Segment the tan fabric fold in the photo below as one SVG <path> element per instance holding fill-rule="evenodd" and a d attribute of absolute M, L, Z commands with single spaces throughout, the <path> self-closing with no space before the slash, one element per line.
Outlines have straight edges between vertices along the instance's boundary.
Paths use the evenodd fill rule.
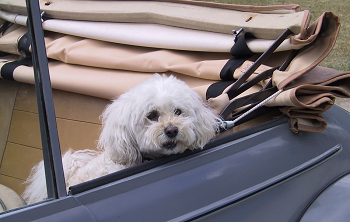
<path fill-rule="evenodd" d="M 340 27 L 339 18 L 330 12 L 326 12 L 316 20 L 310 28 L 314 32 L 312 32 L 315 37 L 318 36 L 315 41 L 311 44 L 303 48 L 298 54 L 292 61 L 286 71 L 282 71 L 276 70 L 273 75 L 273 82 L 279 89 L 283 88 L 291 82 L 311 70 L 319 64 L 330 52 L 334 46 Z"/>
<path fill-rule="evenodd" d="M 222 94 L 214 98 L 212 98 L 208 99 L 208 102 L 215 112 L 216 114 L 220 114 L 222 110 L 226 107 L 229 102 L 229 98 L 227 94 L 225 93 Z"/>
<path fill-rule="evenodd" d="M 301 7 L 297 4 L 272 5 L 262 6 L 249 5 L 227 4 L 223 3 L 202 1 L 184 0 L 154 0 L 154 2 L 164 2 L 177 3 L 202 6 L 214 8 L 219 8 L 230 9 L 239 11 L 243 11 L 276 14 L 287 14 L 301 11 Z M 0 5 L 6 5 L 7 8 L 11 8 L 14 11 L 18 13 L 22 12 L 26 13 L 25 2 L 18 0 L 1 0 Z M 56 10 L 58 11 L 63 8 L 64 8 L 64 4 L 70 3 L 76 6 L 79 6 L 79 2 L 81 2 L 80 6 L 84 5 L 89 1 L 77 0 L 50 0 L 51 3 L 55 3 L 54 5 L 50 5 L 52 11 Z M 106 8 L 106 10 L 111 10 L 108 2 L 100 2 L 101 6 Z M 40 7 L 43 7 L 48 2 L 45 0 L 39 0 Z M 83 11 L 83 8 L 74 8 L 69 10 Z M 150 1 L 148 0 L 137 0 L 140 1 Z M 100 0 L 90 0 L 97 2 Z M 88 5 L 84 7 L 89 7 Z M 77 17 L 80 15 L 76 15 Z"/>
<path fill-rule="evenodd" d="M 289 115 L 290 119 L 289 121 L 290 123 L 290 128 L 293 132 L 297 133 L 301 131 L 312 132 L 316 133 L 321 132 L 325 130 L 327 126 L 327 123 L 324 118 L 320 115 L 311 115 L 296 113 L 297 114 L 293 113 Z"/>
<path fill-rule="evenodd" d="M 235 99 L 233 99 L 230 101 L 228 96 L 226 92 L 232 85 L 232 84 L 227 87 L 226 88 L 221 95 L 217 96 L 218 97 L 208 99 L 208 103 L 212 106 L 213 110 L 218 114 L 220 114 L 229 103 Z M 261 90 L 263 86 L 256 84 L 245 91 L 236 97 L 237 98 L 243 97 L 257 92 Z M 236 110 L 232 110 L 232 112 L 234 112 L 238 111 L 244 107 L 240 107 Z"/>
<path fill-rule="evenodd" d="M 0 38 L 0 50 L 11 54 L 20 54 L 18 50 L 18 42 L 21 37 L 26 33 L 28 29 L 25 27 L 17 25 L 12 25 L 4 32 Z"/>
<path fill-rule="evenodd" d="M 290 117 L 292 130 L 296 132 L 301 131 L 319 132 L 326 127 L 325 121 L 320 114 L 331 108 L 335 101 L 336 97 L 350 98 L 350 73 L 339 71 L 333 69 L 317 66 L 309 72 L 299 77 L 286 86 L 286 90 L 276 97 L 267 102 L 267 106 L 281 106 L 280 111 Z"/>
<path fill-rule="evenodd" d="M 283 113 L 289 115 L 291 113 L 297 114 L 295 113 L 301 114 L 316 115 L 320 115 L 320 113 L 323 113 L 319 111 L 319 110 L 311 108 L 310 109 L 306 108 L 301 108 L 289 106 L 285 106 L 278 109 Z M 330 108 L 328 108 L 323 109 L 326 110 Z"/>
<path fill-rule="evenodd" d="M 125 70 L 141 72 L 164 72 L 171 71 L 195 77 L 213 80 L 220 80 L 219 75 L 221 69 L 230 57 L 229 53 L 218 53 L 196 52 L 169 50 L 130 46 L 77 37 L 49 32 L 45 32 L 48 57 L 68 63 L 72 64 Z M 17 25 L 18 29 L 16 32 L 17 36 L 11 34 L 8 38 L 11 40 L 9 45 L 4 44 L 0 45 L 0 50 L 8 52 L 15 53 L 14 43 L 27 31 L 22 27 Z M 235 71 L 234 77 L 238 78 L 254 63 L 251 61 L 246 61 L 242 66 Z M 276 62 L 281 59 L 276 56 L 272 56 L 268 60 L 274 62 L 279 65 L 284 61 Z M 256 75 L 269 68 L 268 66 L 262 65 L 256 70 Z M 13 50 L 6 50 L 10 48 Z"/>
<path fill-rule="evenodd" d="M 237 30 L 243 27 L 246 31 L 253 32 L 256 37 L 266 39 L 275 39 L 287 28 L 291 29 L 296 34 L 301 33 L 301 27 L 305 26 L 302 22 L 304 21 L 305 13 L 308 14 L 308 11 L 300 11 L 300 7 L 296 5 L 278 6 L 245 6 L 215 3 L 203 3 L 192 1 L 109 1 L 74 1 L 54 0 L 47 4 L 47 1 L 40 0 L 40 6 L 41 10 L 46 11 L 45 15 L 51 18 L 92 21 L 133 22 L 152 23 L 214 32 L 231 34 L 233 29 Z M 25 2 L 18 0 L 0 0 L 0 8 L 7 11 L 26 15 Z"/>
<path fill-rule="evenodd" d="M 321 89 L 316 89 L 319 87 L 315 86 L 305 87 L 305 88 L 301 86 L 296 89 L 292 89 L 294 90 L 294 95 L 296 96 L 291 97 L 291 99 L 296 106 L 296 107 L 300 107 L 306 109 L 312 109 L 321 112 L 323 112 L 327 110 L 334 104 L 335 100 L 335 96 L 331 93 L 330 93 L 326 90 L 322 91 Z M 300 94 L 301 96 L 297 95 Z"/>
<path fill-rule="evenodd" d="M 49 69 L 52 88 L 86 95 L 109 99 L 113 99 L 127 91 L 139 83 L 153 76 L 155 73 L 135 72 L 127 71 L 96 68 L 67 64 L 56 61 L 51 61 L 49 64 Z M 215 81 L 200 79 L 176 73 L 168 72 L 167 75 L 174 75 L 185 82 L 205 99 L 206 90 L 208 86 L 215 82 Z M 19 66 L 14 71 L 13 76 L 16 81 L 27 83 L 34 84 L 34 78 L 33 67 Z M 10 61 L 0 61 L 0 69 L 5 64 Z"/>
<path fill-rule="evenodd" d="M 309 84 L 311 85 L 332 86 L 336 86 L 339 88 L 337 89 L 342 89 L 346 91 L 345 94 L 350 91 L 350 83 L 349 85 L 350 77 L 350 72 L 348 71 L 340 71 L 333 69 L 325 67 L 319 66 L 315 67 L 315 68 L 294 80 L 287 85 L 286 85 L 285 89 L 288 89 L 296 87 L 296 86 Z M 344 95 L 347 96 L 349 95 Z"/>
<path fill-rule="evenodd" d="M 250 60 L 246 60 L 243 64 L 234 71 L 233 76 L 234 79 L 239 79 L 254 63 L 254 62 Z M 251 80 L 261 73 L 272 68 L 272 67 L 262 64 L 252 73 L 250 77 L 248 77 L 247 81 L 249 81 Z M 268 78 L 259 82 L 260 85 L 264 86 L 269 82 L 270 78 Z"/>
<path fill-rule="evenodd" d="M 159 49 L 124 45 L 66 35 L 50 32 L 45 32 L 45 40 L 48 58 L 54 59 L 69 64 L 73 64 L 103 68 L 125 70 L 139 72 L 174 72 L 199 78 L 213 80 L 220 80 L 220 71 L 227 61 L 232 56 L 228 53 L 221 53 L 199 52 L 183 51 Z M 19 54 L 17 47 L 18 40 L 27 32 L 25 27 L 14 25 L 17 29 L 0 38 L 0 50 L 6 52 L 14 54 Z"/>
<path fill-rule="evenodd" d="M 343 72 L 328 68 L 318 66 L 309 72 L 301 76 L 294 81 L 287 85 L 286 90 L 276 97 L 268 101 L 266 105 L 271 106 L 292 106 L 300 108 L 305 108 L 309 109 L 312 108 L 318 110 L 322 112 L 329 108 L 328 104 L 332 106 L 336 97 L 350 98 L 350 72 Z M 320 109 L 320 107 L 324 107 Z"/>
<path fill-rule="evenodd" d="M 336 91 L 336 88 L 328 87 L 324 86 L 306 85 L 302 85 L 283 92 L 281 94 L 267 102 L 266 105 L 272 107 L 276 106 L 280 106 L 295 107 L 299 109 L 311 109 L 316 110 L 321 113 L 329 109 L 333 105 L 335 100 L 335 96 L 332 90 Z"/>
<path fill-rule="evenodd" d="M 65 63 L 96 67 L 142 72 L 174 72 L 199 78 L 214 80 L 220 80 L 220 71 L 227 61 L 232 56 L 228 53 L 193 52 L 187 51 L 182 51 L 141 47 L 110 43 L 101 41 L 71 36 L 52 33 L 48 33 L 46 38 L 46 44 L 48 57 Z"/>

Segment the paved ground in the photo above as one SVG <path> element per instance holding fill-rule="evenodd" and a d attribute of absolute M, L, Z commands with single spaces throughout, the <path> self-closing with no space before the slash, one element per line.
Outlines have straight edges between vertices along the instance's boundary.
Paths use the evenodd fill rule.
<path fill-rule="evenodd" d="M 337 104 L 345 109 L 350 112 L 350 99 L 346 98 L 337 98 L 336 100 L 336 104 Z"/>

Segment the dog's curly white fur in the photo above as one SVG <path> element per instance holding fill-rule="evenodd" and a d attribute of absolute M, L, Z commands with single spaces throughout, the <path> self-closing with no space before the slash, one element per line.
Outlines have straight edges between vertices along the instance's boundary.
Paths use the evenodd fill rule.
<path fill-rule="evenodd" d="M 98 151 L 86 150 L 74 151 L 70 150 L 64 154 L 62 159 L 67 187 L 105 175 L 141 163 L 144 156 L 151 159 L 166 155 L 181 153 L 188 149 L 202 148 L 217 132 L 221 121 L 209 108 L 195 91 L 191 90 L 185 83 L 172 76 L 157 75 L 138 85 L 115 100 L 105 109 L 102 115 L 102 130 L 98 143 Z M 46 189 L 43 161 L 34 167 L 27 181 L 28 185 L 23 195 L 29 204 L 46 199 Z"/>

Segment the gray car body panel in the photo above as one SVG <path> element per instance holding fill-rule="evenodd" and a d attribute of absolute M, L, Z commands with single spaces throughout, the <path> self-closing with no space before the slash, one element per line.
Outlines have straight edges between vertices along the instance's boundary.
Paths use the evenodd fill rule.
<path fill-rule="evenodd" d="M 350 173 L 333 184 L 329 187 L 323 192 L 321 194 L 311 205 L 308 209 L 305 214 L 300 221 L 303 222 L 316 222 L 339 221 L 349 221 L 350 219 Z"/>
<path fill-rule="evenodd" d="M 62 221 L 66 220 L 75 221 L 177 221 L 192 220 L 215 221 L 298 221 L 307 208 L 318 195 L 335 181 L 350 171 L 350 114 L 339 107 L 335 106 L 323 114 L 328 123 L 327 129 L 320 133 L 311 133 L 301 132 L 297 134 L 290 131 L 287 121 L 238 138 L 233 135 L 215 141 L 211 148 L 160 165 L 117 180 L 119 172 L 108 176 L 115 177 L 116 181 L 66 197 L 19 210 L 0 216 L 5 221 L 24 221 L 36 219 L 46 222 L 49 216 L 51 221 Z M 64 207 L 66 203 L 70 203 L 72 207 Z"/>

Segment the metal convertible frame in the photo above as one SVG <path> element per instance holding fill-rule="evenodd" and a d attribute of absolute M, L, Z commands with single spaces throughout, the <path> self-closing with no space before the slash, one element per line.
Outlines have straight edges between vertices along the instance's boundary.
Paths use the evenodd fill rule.
<path fill-rule="evenodd" d="M 31 38 L 32 57 L 35 80 L 35 85 L 37 98 L 40 127 L 44 161 L 48 198 L 58 198 L 67 196 L 65 181 L 63 170 L 61 154 L 57 128 L 56 118 L 53 101 L 51 84 L 50 79 L 44 37 L 44 32 L 42 26 L 42 20 L 40 11 L 39 0 L 26 0 L 28 16 L 28 21 L 27 21 Z"/>

